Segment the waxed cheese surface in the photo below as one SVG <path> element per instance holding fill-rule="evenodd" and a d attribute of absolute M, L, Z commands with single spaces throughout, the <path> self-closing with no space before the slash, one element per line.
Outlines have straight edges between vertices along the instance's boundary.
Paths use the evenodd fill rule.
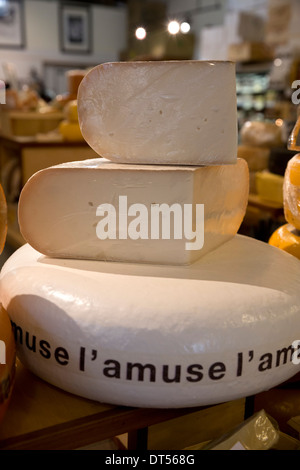
<path fill-rule="evenodd" d="M 237 124 L 235 63 L 223 61 L 145 61 L 143 62 L 125 62 L 100 64 L 92 69 L 81 82 L 78 92 L 78 113 L 81 130 L 86 142 L 100 155 L 113 161 L 131 163 L 192 165 L 234 163 L 237 157 Z"/>
<path fill-rule="evenodd" d="M 22 190 L 19 201 L 19 224 L 22 235 L 30 245 L 45 255 L 59 257 L 179 265 L 190 264 L 235 236 L 243 220 L 248 202 L 249 180 L 247 163 L 239 158 L 236 164 L 208 167 L 141 165 L 117 164 L 104 159 L 94 159 L 68 163 L 42 170 L 31 177 Z"/>
<path fill-rule="evenodd" d="M 239 235 L 202 260 L 186 267 L 157 266 L 77 260 L 57 260 L 43 256 L 28 245 L 17 250 L 5 264 L 1 272 L 0 293 L 3 304 L 14 325 L 19 356 L 22 362 L 43 379 L 67 391 L 98 401 L 129 406 L 156 407 L 162 408 L 207 405 L 248 396 L 270 389 L 299 372 L 298 360 L 292 345 L 300 340 L 300 267 L 298 259 L 268 244 Z"/>

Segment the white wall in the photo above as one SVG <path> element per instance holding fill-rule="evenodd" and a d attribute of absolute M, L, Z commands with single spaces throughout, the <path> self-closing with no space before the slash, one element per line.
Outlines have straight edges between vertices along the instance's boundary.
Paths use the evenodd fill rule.
<path fill-rule="evenodd" d="M 127 15 L 125 7 L 115 7 L 98 6 L 92 5 L 92 28 L 93 32 L 92 47 L 92 52 L 88 54 L 67 54 L 60 51 L 58 12 L 59 12 L 58 0 L 46 1 L 48 0 L 24 0 L 25 14 L 25 24 L 26 44 L 24 49 L 0 49 L 0 79 L 4 78 L 2 68 L 3 62 L 13 63 L 15 67 L 20 80 L 26 80 L 30 70 L 34 66 L 41 75 L 44 71 L 42 66 L 45 61 L 49 61 L 73 65 L 77 63 L 80 64 L 95 65 L 99 63 L 108 61 L 119 60 L 119 54 L 126 47 L 127 29 Z"/>

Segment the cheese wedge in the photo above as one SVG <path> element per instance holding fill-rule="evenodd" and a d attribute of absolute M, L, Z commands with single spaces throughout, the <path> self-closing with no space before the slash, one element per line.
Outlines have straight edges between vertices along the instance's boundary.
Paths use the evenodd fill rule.
<path fill-rule="evenodd" d="M 284 210 L 285 218 L 289 224 L 290 224 L 300 231 L 300 154 L 297 154 L 288 162 L 284 177 L 283 192 Z"/>
<path fill-rule="evenodd" d="M 248 200 L 249 176 L 247 163 L 240 158 L 236 164 L 207 167 L 195 167 L 116 164 L 104 159 L 96 159 L 63 164 L 39 171 L 28 180 L 21 193 L 19 201 L 19 226 L 24 239 L 38 251 L 52 257 L 78 258 L 146 263 L 171 264 L 189 264 L 232 238 L 237 232 L 244 217 Z"/>
<path fill-rule="evenodd" d="M 39 377 L 67 391 L 93 400 L 127 406 L 170 408 L 214 404 L 246 397 L 268 390 L 297 374 L 300 370 L 299 359 L 293 362 L 293 343 L 299 341 L 300 321 L 300 264 L 298 259 L 263 242 L 238 235 L 217 250 L 190 266 L 145 266 L 141 264 L 112 263 L 81 260 L 57 260 L 45 257 L 26 244 L 12 255 L 2 268 L 0 280 L 0 296 L 13 324 L 19 360 Z"/>
<path fill-rule="evenodd" d="M 78 92 L 78 115 L 82 133 L 86 141 L 99 155 L 115 162 L 157 164 L 171 164 L 190 165 L 235 163 L 237 158 L 237 121 L 235 64 L 230 62 L 183 61 L 127 62 L 102 64 L 92 69 L 81 82 Z"/>

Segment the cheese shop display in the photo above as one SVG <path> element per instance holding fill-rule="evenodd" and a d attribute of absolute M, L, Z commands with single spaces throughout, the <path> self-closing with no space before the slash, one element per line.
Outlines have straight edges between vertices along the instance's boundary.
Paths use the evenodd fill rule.
<path fill-rule="evenodd" d="M 128 62 L 101 64 L 87 73 L 80 84 L 78 92 L 78 110 L 80 127 L 85 140 L 99 155 L 112 161 L 123 163 L 170 164 L 190 165 L 235 163 L 237 156 L 237 117 L 235 64 L 230 62 L 186 61 Z"/>
<path fill-rule="evenodd" d="M 248 202 L 248 164 L 242 159 L 231 165 L 199 166 L 168 166 L 116 164 L 104 159 L 93 159 L 80 162 L 67 163 L 40 171 L 31 177 L 23 189 L 19 201 L 19 225 L 23 237 L 32 247 L 49 256 L 57 257 L 170 264 L 190 264 L 235 236 L 243 220 Z"/>
<path fill-rule="evenodd" d="M 14 324 L 20 360 L 35 373 L 52 384 L 76 394 L 104 402 L 143 407 L 182 407 L 211 404 L 246 396 L 268 389 L 296 374 L 299 370 L 292 344 L 298 340 L 300 324 L 300 265 L 297 259 L 265 243 L 238 234 L 236 237 L 189 267 L 162 266 L 77 260 L 56 260 L 40 254 L 27 244 L 15 252 L 3 267 L 1 275 L 1 298 Z"/>
<path fill-rule="evenodd" d="M 246 209 L 249 187 L 249 171 L 246 159 L 237 157 L 237 117 L 234 63 L 227 62 L 184 61 L 155 62 L 103 63 L 87 73 L 80 83 L 77 102 L 80 129 L 87 143 L 99 154 L 99 158 L 54 166 L 38 172 L 27 181 L 19 198 L 19 224 L 26 243 L 5 262 L 0 274 L 0 297 L 13 325 L 19 358 L 24 365 L 44 380 L 66 391 L 97 401 L 126 406 L 166 408 L 189 407 L 214 404 L 249 396 L 271 388 L 296 375 L 300 368 L 297 355 L 300 329 L 300 265 L 296 258 L 266 243 L 238 234 Z M 255 145 L 251 140 L 243 145 Z"/>

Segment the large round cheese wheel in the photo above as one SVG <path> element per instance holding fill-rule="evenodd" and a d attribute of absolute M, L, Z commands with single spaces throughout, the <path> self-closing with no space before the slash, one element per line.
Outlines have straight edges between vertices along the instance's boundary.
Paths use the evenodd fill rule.
<path fill-rule="evenodd" d="M 237 235 L 236 237 L 191 266 L 179 267 L 76 260 L 57 260 L 45 257 L 26 244 L 17 250 L 4 265 L 1 274 L 1 297 L 13 323 L 20 360 L 41 378 L 65 390 L 97 401 L 128 406 L 168 408 L 208 405 L 248 396 L 266 390 L 283 382 L 300 371 L 297 348 L 300 337 L 300 263 L 296 258 L 263 242 Z"/>

